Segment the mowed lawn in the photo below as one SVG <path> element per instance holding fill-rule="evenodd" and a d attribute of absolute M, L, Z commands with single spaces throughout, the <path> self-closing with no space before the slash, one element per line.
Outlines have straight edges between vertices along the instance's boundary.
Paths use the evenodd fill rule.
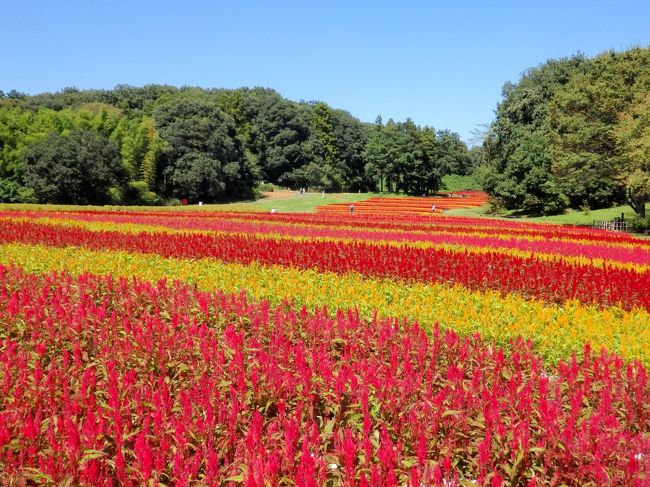
<path fill-rule="evenodd" d="M 298 191 L 281 190 L 272 192 L 264 193 L 264 197 L 256 201 L 213 205 L 205 205 L 201 207 L 212 210 L 225 211 L 270 211 L 273 207 L 278 212 L 315 212 L 318 206 L 335 203 L 351 203 L 382 195 L 371 193 L 324 193 L 326 194 L 310 192 L 301 195 Z"/>
<path fill-rule="evenodd" d="M 102 207 L 92 206 L 61 205 L 25 204 L 0 204 L 0 210 L 43 211 L 77 211 L 102 209 L 107 210 L 162 211 L 213 211 L 270 212 L 273 207 L 278 213 L 289 212 L 304 212 L 308 213 L 315 212 L 318 206 L 336 203 L 351 203 L 364 200 L 373 197 L 397 197 L 401 195 L 370 193 L 324 193 L 305 193 L 301 195 L 298 191 L 281 190 L 265 193 L 260 200 L 232 203 L 196 205 L 192 204 L 185 206 L 117 206 L 107 205 Z"/>

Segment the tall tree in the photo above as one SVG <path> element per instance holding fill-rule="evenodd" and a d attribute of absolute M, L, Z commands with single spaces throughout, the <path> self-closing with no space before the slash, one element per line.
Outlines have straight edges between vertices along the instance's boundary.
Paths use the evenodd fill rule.
<path fill-rule="evenodd" d="M 333 168 L 337 158 L 337 152 L 335 142 L 334 128 L 333 119 L 334 117 L 332 109 L 322 102 L 315 105 L 313 111 L 313 115 L 311 125 L 312 132 L 316 137 L 322 146 L 325 157 L 323 163 Z"/>
<path fill-rule="evenodd" d="M 470 174 L 472 170 L 471 163 L 467 146 L 460 138 L 458 134 L 449 130 L 439 130 L 436 135 L 436 160 L 442 174 L 452 174 L 465 175 Z"/>
<path fill-rule="evenodd" d="M 615 123 L 618 109 L 623 107 L 608 107 L 613 95 L 611 86 L 601 80 L 593 80 L 590 76 L 580 75 L 574 77 L 565 88 L 557 93 L 550 104 L 549 117 L 551 128 L 549 132 L 549 150 L 552 160 L 552 170 L 564 194 L 568 195 L 571 206 L 578 207 L 586 203 L 592 208 L 607 207 L 619 199 L 621 188 L 616 179 L 616 144 L 612 128 Z"/>
<path fill-rule="evenodd" d="M 110 201 L 109 188 L 122 182 L 125 176 L 120 161 L 117 145 L 111 142 L 103 135 L 87 130 L 82 131 L 72 130 L 68 136 L 52 133 L 45 138 L 29 145 L 25 153 L 24 183 L 33 190 L 38 201 L 42 203 L 83 204 L 104 204 Z"/>
<path fill-rule="evenodd" d="M 245 159 L 242 145 L 237 136 L 234 124 L 231 118 L 222 112 L 214 103 L 190 98 L 178 98 L 157 108 L 153 115 L 161 137 L 166 143 L 166 147 L 160 156 L 159 187 L 163 194 L 180 198 L 190 198 L 194 200 L 217 201 L 251 196 L 256 176 L 256 169 Z"/>
<path fill-rule="evenodd" d="M 443 174 L 443 169 L 439 164 L 437 159 L 438 151 L 438 140 L 434 129 L 430 127 L 424 127 L 419 133 L 419 143 L 421 147 L 422 157 L 422 163 L 419 172 L 422 186 L 418 192 L 434 192 L 438 190 L 441 184 Z"/>
<path fill-rule="evenodd" d="M 503 100 L 498 104 L 495 120 L 489 129 L 483 146 L 486 162 L 479 173 L 484 189 L 494 197 L 498 199 L 509 209 L 520 209 L 530 213 L 556 213 L 562 211 L 568 203 L 568 199 L 560 189 L 551 168 L 552 162 L 547 140 L 550 129 L 548 118 L 549 104 L 555 93 L 568 83 L 575 74 L 583 71 L 586 63 L 585 57 L 579 54 L 570 58 L 549 61 L 538 67 L 530 69 L 524 73 L 518 83 L 505 82 L 502 91 Z"/>
<path fill-rule="evenodd" d="M 258 89 L 246 94 L 253 120 L 253 127 L 250 134 L 250 152 L 256 156 L 263 181 L 280 182 L 284 174 L 302 166 L 310 161 L 303 145 L 310 137 L 310 130 L 311 108 L 302 107 L 297 104 L 284 99 L 274 91 Z"/>
<path fill-rule="evenodd" d="M 634 181 L 634 194 L 640 194 L 640 173 L 635 172 L 642 167 L 634 148 L 633 138 L 643 135 L 643 123 L 637 124 L 623 121 L 623 127 L 619 127 L 622 113 L 642 115 L 644 98 L 650 90 L 650 49 L 635 48 L 621 53 L 609 52 L 596 57 L 589 64 L 585 72 L 574 76 L 551 100 L 549 111 L 551 130 L 549 134 L 549 150 L 553 159 L 552 166 L 556 178 L 575 208 L 585 201 L 592 207 L 604 207 L 625 201 L 630 188 L 628 182 Z M 638 104 L 640 113 L 634 112 Z"/>
<path fill-rule="evenodd" d="M 644 95 L 640 95 L 629 111 L 621 114 L 619 123 L 615 131 L 621 159 L 620 171 L 618 175 L 619 180 L 625 185 L 625 193 L 627 201 L 641 219 L 646 217 L 646 203 L 650 202 L 650 92 Z"/>
<path fill-rule="evenodd" d="M 351 191 L 374 189 L 374 182 L 365 175 L 364 168 L 365 162 L 363 156 L 364 149 L 367 142 L 369 127 L 345 111 L 341 110 L 333 110 L 333 132 L 337 155 L 336 166 L 338 172 L 341 176 L 343 185 L 348 187 Z"/>
<path fill-rule="evenodd" d="M 368 134 L 368 138 L 363 151 L 364 169 L 364 173 L 366 177 L 375 182 L 377 188 L 383 192 L 384 169 L 386 162 L 386 155 L 385 140 L 383 136 L 383 121 L 380 115 L 376 119 L 374 126 L 370 130 Z"/>
<path fill-rule="evenodd" d="M 144 139 L 146 142 L 145 149 L 139 169 L 139 173 L 141 180 L 145 182 L 150 190 L 155 189 L 157 170 L 156 163 L 157 159 L 164 149 L 164 144 L 158 133 L 153 120 L 150 117 L 144 116 L 139 128 L 144 132 Z"/>

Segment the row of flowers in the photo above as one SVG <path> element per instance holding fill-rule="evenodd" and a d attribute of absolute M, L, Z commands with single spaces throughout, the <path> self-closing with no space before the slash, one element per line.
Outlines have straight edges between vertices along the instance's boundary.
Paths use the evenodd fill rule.
<path fill-rule="evenodd" d="M 382 197 L 370 198 L 354 204 L 355 209 L 363 213 L 387 213 L 403 215 L 431 213 L 435 204 L 437 211 L 464 208 L 480 207 L 487 203 L 487 194 L 480 192 L 464 192 L 462 193 L 450 193 L 444 196 L 398 198 Z M 317 208 L 317 213 L 337 213 L 346 211 L 350 203 L 334 203 L 332 204 L 322 205 Z"/>

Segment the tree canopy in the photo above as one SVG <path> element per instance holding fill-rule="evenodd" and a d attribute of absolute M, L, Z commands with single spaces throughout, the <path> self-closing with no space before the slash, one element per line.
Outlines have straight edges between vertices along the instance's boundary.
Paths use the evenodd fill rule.
<path fill-rule="evenodd" d="M 196 200 L 215 201 L 251 197 L 256 174 L 244 155 L 242 143 L 237 136 L 234 121 L 212 102 L 198 99 L 177 98 L 156 108 L 153 117 L 159 129 L 160 137 L 167 142 L 159 160 L 159 171 L 158 186 L 163 196 L 186 197 Z"/>
<path fill-rule="evenodd" d="M 125 174 L 119 158 L 118 146 L 102 135 L 89 130 L 73 130 L 69 134 L 63 135 L 51 133 L 44 138 L 30 145 L 25 153 L 25 166 L 23 179 L 26 185 L 34 191 L 36 198 L 40 203 L 53 201 L 66 204 L 85 204 L 98 205 L 110 202 L 109 188 L 119 183 Z"/>
<path fill-rule="evenodd" d="M 625 202 L 629 203 L 640 216 L 644 216 L 645 203 L 650 200 L 650 186 L 648 126 L 648 94 L 650 90 L 650 48 L 635 48 L 620 53 L 608 52 L 590 59 L 579 54 L 570 58 L 549 61 L 524 73 L 518 83 L 505 83 L 503 90 L 503 99 L 497 106 L 496 117 L 483 146 L 487 164 L 480 170 L 484 188 L 510 209 L 519 209 L 529 213 L 547 214 L 560 212 L 567 208 L 599 208 Z"/>

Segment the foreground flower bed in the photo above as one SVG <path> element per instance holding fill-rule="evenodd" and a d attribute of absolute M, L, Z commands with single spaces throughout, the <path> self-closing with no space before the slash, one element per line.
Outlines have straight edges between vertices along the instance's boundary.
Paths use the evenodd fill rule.
<path fill-rule="evenodd" d="M 272 308 L 267 302 L 249 302 L 245 296 L 200 292 L 180 283 L 171 284 L 64 274 L 30 275 L 16 268 L 0 266 L 0 472 L 5 479 L 93 485 L 142 484 L 152 480 L 169 485 L 208 484 L 295 485 L 458 485 L 462 480 L 493 484 L 646 485 L 650 468 L 650 390 L 646 370 L 640 363 L 585 349 L 582 360 L 569 359 L 549 369 L 524 341 L 515 342 L 507 353 L 475 336 L 461 337 L 452 332 L 426 334 L 415 325 L 388 319 L 361 319 L 356 312 L 297 309 L 286 303 Z"/>
<path fill-rule="evenodd" d="M 241 485 L 648 485 L 650 431 L 647 376 L 650 333 L 650 244 L 644 240 L 613 232 L 519 222 L 413 214 L 413 201 L 388 204 L 401 212 L 400 219 L 380 214 L 268 214 L 179 211 L 53 210 L 47 207 L 0 211 L 0 266 L 0 304 L 0 479 L 11 485 Z"/>

